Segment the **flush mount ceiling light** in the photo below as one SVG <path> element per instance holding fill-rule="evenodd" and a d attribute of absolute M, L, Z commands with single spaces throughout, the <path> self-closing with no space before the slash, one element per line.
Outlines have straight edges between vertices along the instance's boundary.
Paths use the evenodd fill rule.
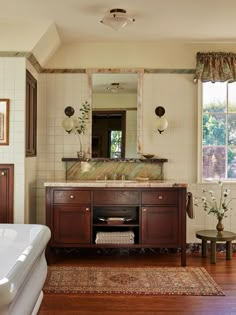
<path fill-rule="evenodd" d="M 116 30 L 118 30 L 135 21 L 135 19 L 127 15 L 126 10 L 122 9 L 113 9 L 106 13 L 105 15 L 101 21 L 100 22 Z"/>
<path fill-rule="evenodd" d="M 117 82 L 113 83 L 111 83 L 111 85 L 107 87 L 107 90 L 113 93 L 115 93 L 120 92 L 118 91 L 125 89 L 119 85 L 121 84 Z"/>

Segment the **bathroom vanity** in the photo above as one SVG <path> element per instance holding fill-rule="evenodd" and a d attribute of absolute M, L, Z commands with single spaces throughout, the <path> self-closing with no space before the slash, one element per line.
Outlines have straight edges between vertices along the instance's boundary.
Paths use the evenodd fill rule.
<path fill-rule="evenodd" d="M 140 182 L 134 181 L 127 181 L 123 182 L 119 181 L 75 181 L 77 182 L 45 183 L 46 189 L 46 223 L 51 230 L 52 237 L 49 243 L 49 249 L 53 249 L 59 247 L 92 247 L 105 248 L 121 247 L 144 248 L 181 248 L 181 265 L 186 266 L 186 184 L 180 184 L 168 183 L 157 181 Z"/>

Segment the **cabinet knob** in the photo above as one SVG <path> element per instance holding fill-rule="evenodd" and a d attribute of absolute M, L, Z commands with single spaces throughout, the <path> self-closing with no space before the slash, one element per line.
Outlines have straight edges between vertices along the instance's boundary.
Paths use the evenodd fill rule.
<path fill-rule="evenodd" d="M 145 212 L 148 210 L 145 208 L 143 208 L 142 211 Z"/>
<path fill-rule="evenodd" d="M 5 176 L 6 174 L 6 173 L 2 171 L 1 174 L 1 176 Z"/>
<path fill-rule="evenodd" d="M 75 198 L 74 195 L 70 195 L 70 199 L 74 199 Z"/>
<path fill-rule="evenodd" d="M 158 196 L 158 199 L 162 200 L 164 198 L 162 196 Z"/>
<path fill-rule="evenodd" d="M 87 208 L 84 210 L 89 211 L 90 211 L 90 208 Z"/>

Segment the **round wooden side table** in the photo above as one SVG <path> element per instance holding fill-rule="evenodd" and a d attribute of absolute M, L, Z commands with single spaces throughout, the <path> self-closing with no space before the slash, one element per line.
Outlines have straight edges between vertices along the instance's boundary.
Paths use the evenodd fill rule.
<path fill-rule="evenodd" d="M 215 230 L 202 230 L 197 232 L 196 233 L 196 237 L 202 240 L 202 257 L 207 257 L 207 241 L 211 241 L 210 250 L 210 260 L 211 264 L 215 264 L 216 262 L 216 242 L 226 242 L 226 259 L 229 260 L 232 258 L 232 241 L 236 239 L 236 234 L 232 232 L 226 231 L 219 233 Z"/>

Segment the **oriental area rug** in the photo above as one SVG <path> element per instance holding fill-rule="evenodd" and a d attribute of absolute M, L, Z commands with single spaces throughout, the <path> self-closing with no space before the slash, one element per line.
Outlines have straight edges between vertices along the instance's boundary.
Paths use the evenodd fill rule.
<path fill-rule="evenodd" d="M 102 267 L 56 266 L 49 266 L 47 278 L 43 290 L 46 293 L 93 294 L 101 294 L 146 295 L 178 295 L 201 296 L 222 296 L 224 294 L 220 288 L 204 268 L 200 267 L 132 267 Z"/>

